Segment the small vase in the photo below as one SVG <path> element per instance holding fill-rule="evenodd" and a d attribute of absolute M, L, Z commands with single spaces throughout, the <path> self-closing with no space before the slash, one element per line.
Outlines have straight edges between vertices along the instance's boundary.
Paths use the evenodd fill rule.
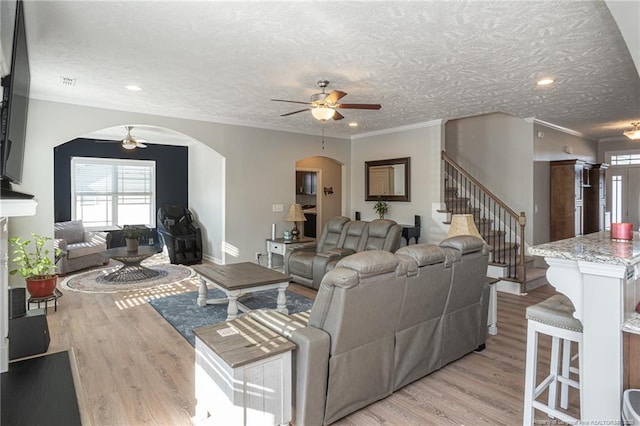
<path fill-rule="evenodd" d="M 127 251 L 132 252 L 137 252 L 138 250 L 139 244 L 139 240 L 137 239 L 126 239 L 126 243 Z"/>

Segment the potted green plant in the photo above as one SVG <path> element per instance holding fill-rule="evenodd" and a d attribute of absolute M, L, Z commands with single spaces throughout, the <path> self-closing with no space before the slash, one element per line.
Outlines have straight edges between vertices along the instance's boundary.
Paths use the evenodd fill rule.
<path fill-rule="evenodd" d="M 384 219 L 385 215 L 388 213 L 389 207 L 386 201 L 382 201 L 380 197 L 376 202 L 373 207 L 374 211 L 378 214 L 380 219 Z"/>
<path fill-rule="evenodd" d="M 44 245 L 53 238 L 45 237 L 32 233 L 33 241 L 32 247 L 32 240 L 23 240 L 19 237 L 10 238 L 10 242 L 14 248 L 12 261 L 17 265 L 16 269 L 10 271 L 11 275 L 18 274 L 25 278 L 27 290 L 32 297 L 37 298 L 49 296 L 53 294 L 57 283 L 56 267 L 50 256 L 50 250 Z M 55 252 L 56 257 L 60 256 L 61 250 L 56 247 Z"/>
<path fill-rule="evenodd" d="M 122 233 L 126 241 L 126 246 L 128 251 L 132 251 L 134 252 L 138 250 L 139 242 L 139 238 L 144 235 L 146 229 L 131 225 L 125 225 L 123 228 Z"/>

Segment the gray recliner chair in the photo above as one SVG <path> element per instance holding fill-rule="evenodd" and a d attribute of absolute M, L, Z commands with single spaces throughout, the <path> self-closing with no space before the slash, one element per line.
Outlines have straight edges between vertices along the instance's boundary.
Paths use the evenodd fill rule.
<path fill-rule="evenodd" d="M 61 254 L 58 260 L 57 267 L 57 272 L 62 275 L 89 267 L 103 265 L 108 263 L 109 259 L 101 254 L 107 250 L 107 245 L 110 235 L 105 232 L 96 232 L 86 231 L 81 220 L 73 221 L 58 222 L 54 224 L 54 247 L 61 250 Z"/>
<path fill-rule="evenodd" d="M 331 222 L 337 218 L 330 220 L 332 228 L 336 236 L 339 228 L 341 233 L 335 244 L 328 244 L 324 242 L 319 250 L 322 237 L 315 251 L 308 249 L 295 249 L 285 260 L 285 272 L 292 276 L 293 280 L 316 289 L 320 286 L 323 277 L 326 273 L 334 268 L 339 260 L 354 253 L 369 250 L 383 250 L 392 252 L 400 248 L 402 227 L 392 220 L 380 219 L 369 222 L 359 221 L 350 221 L 346 218 L 340 218 L 340 222 Z"/>
<path fill-rule="evenodd" d="M 339 216 L 329 220 L 325 225 L 320 238 L 316 246 L 306 247 L 294 250 L 287 254 L 284 263 L 284 269 L 285 273 L 291 276 L 295 281 L 317 289 L 320 283 L 314 285 L 314 269 L 316 272 L 316 278 L 321 270 L 323 276 L 326 268 L 326 264 L 331 258 L 316 255 L 342 245 L 344 241 L 346 230 L 346 225 L 350 222 L 350 218 Z"/>

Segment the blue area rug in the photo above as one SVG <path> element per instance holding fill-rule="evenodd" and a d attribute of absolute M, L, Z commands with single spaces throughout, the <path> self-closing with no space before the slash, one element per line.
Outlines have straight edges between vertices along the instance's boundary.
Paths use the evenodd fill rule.
<path fill-rule="evenodd" d="M 201 307 L 195 303 L 199 292 L 196 291 L 150 300 L 149 304 L 155 308 L 161 316 L 171 324 L 191 345 L 195 347 L 195 338 L 191 329 L 224 321 L 227 315 L 227 304 L 208 305 Z M 240 302 L 252 309 L 267 308 L 276 308 L 277 290 L 263 290 L 265 291 L 254 292 L 249 296 L 241 298 Z M 287 290 L 287 307 L 290 314 L 301 312 L 311 309 L 313 300 Z M 217 289 L 209 289 L 207 298 L 224 298 L 224 293 Z"/>

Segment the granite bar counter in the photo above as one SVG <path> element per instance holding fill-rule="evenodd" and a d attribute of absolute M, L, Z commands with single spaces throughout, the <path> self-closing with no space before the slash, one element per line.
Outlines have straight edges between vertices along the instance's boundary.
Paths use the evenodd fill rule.
<path fill-rule="evenodd" d="M 549 283 L 571 300 L 575 308 L 574 317 L 583 323 L 583 351 L 580 362 L 581 404 L 581 421 L 619 421 L 623 386 L 623 341 L 622 330 L 626 320 L 631 320 L 636 305 L 640 300 L 638 285 L 640 270 L 640 233 L 634 232 L 632 241 L 612 241 L 608 231 L 596 233 L 529 247 L 529 255 L 543 256 L 548 265 L 547 278 Z"/>

